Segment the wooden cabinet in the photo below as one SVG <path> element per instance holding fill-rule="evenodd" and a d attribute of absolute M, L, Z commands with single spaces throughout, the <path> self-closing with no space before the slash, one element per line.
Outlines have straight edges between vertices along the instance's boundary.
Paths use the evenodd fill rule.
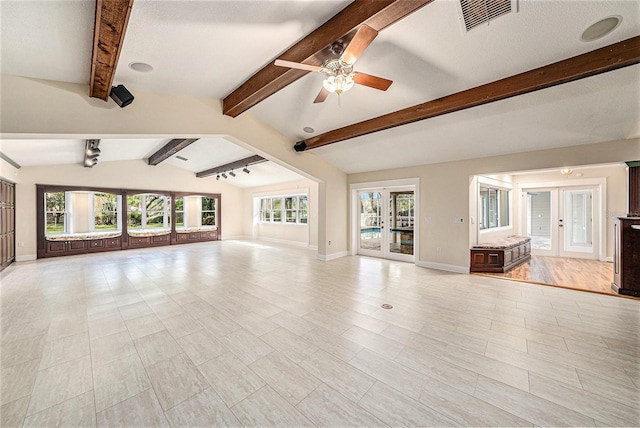
<path fill-rule="evenodd" d="M 45 253 L 45 257 L 70 255 L 104 251 L 117 250 L 121 249 L 121 237 L 111 237 L 111 238 L 80 240 L 52 241 L 46 241 Z"/>
<path fill-rule="evenodd" d="M 198 230 L 194 231 L 184 232 L 186 231 L 176 233 L 175 243 L 181 243 L 202 242 L 207 241 L 218 240 L 218 230 Z"/>
<path fill-rule="evenodd" d="M 148 236 L 129 236 L 128 241 L 130 248 L 139 248 L 153 246 L 166 245 L 170 245 L 170 235 L 171 234 L 167 233 L 162 235 Z"/>
<path fill-rule="evenodd" d="M 640 217 L 623 217 L 616 219 L 614 225 L 614 276 L 611 288 L 615 293 L 632 296 L 640 297 Z"/>
<path fill-rule="evenodd" d="M 15 184 L 0 180 L 0 272 L 15 260 Z"/>

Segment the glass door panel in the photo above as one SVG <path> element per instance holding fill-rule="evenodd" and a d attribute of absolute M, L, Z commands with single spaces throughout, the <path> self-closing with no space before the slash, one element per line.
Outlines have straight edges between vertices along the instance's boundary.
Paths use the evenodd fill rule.
<path fill-rule="evenodd" d="M 539 191 L 534 190 L 526 192 L 527 208 L 527 217 L 526 221 L 527 229 L 527 234 L 531 239 L 532 254 L 545 255 L 555 255 L 556 240 L 554 234 L 554 229 L 553 224 L 555 215 L 553 210 L 555 206 L 555 190 L 543 190 Z"/>
<path fill-rule="evenodd" d="M 415 206 L 414 191 L 398 191 L 396 192 L 390 192 L 389 203 L 389 216 L 390 222 L 388 230 L 389 237 L 388 242 L 388 249 L 390 253 L 406 254 L 410 255 L 414 255 L 414 234 Z"/>
<path fill-rule="evenodd" d="M 360 220 L 359 224 L 360 234 L 359 248 L 365 252 L 373 252 L 380 253 L 382 250 L 382 236 L 381 231 L 382 219 L 381 202 L 382 196 L 381 192 L 359 192 L 360 212 Z"/>
<path fill-rule="evenodd" d="M 563 204 L 559 227 L 562 228 L 561 233 L 563 241 L 561 256 L 574 256 L 576 252 L 590 254 L 594 252 L 592 236 L 593 234 L 592 220 L 593 216 L 592 203 L 592 190 L 586 189 L 578 190 L 563 190 Z"/>

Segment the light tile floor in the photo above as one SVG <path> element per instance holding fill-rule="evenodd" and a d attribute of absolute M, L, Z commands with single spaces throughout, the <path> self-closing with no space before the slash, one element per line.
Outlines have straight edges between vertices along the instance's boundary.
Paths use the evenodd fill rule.
<path fill-rule="evenodd" d="M 328 262 L 317 261 L 313 251 L 250 241 L 228 241 L 60 258 L 13 264 L 2 273 L 0 317 L 1 324 L 0 427 L 22 426 L 351 426 L 640 426 L 640 301 L 496 279 L 424 269 L 411 264 L 361 257 L 347 257 Z M 394 305 L 392 310 L 381 309 L 383 303 Z"/>

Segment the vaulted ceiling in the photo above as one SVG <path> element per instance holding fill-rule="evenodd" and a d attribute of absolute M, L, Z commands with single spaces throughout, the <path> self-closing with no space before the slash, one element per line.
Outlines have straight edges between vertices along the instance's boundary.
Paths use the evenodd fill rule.
<path fill-rule="evenodd" d="M 323 104 L 312 103 L 322 85 L 322 73 L 308 73 L 241 113 L 254 115 L 290 138 L 293 142 L 512 76 L 638 36 L 640 32 L 640 2 L 608 0 L 580 1 L 514 1 L 517 10 L 467 32 L 461 19 L 460 4 L 458 0 L 435 0 L 380 31 L 378 36 L 357 61 L 355 69 L 395 81 L 385 93 L 359 85 L 341 96 L 330 95 Z M 347 140 L 312 150 L 347 173 L 368 171 L 636 137 L 640 136 L 640 66 L 636 64 L 554 87 Z M 241 87 L 244 82 L 345 8 L 358 9 L 348 1 L 178 1 L 134 0 L 113 83 L 126 85 L 133 94 L 137 90 L 185 94 L 222 100 Z M 1 1 L 1 73 L 85 84 L 90 84 L 95 1 Z M 615 31 L 593 42 L 580 41 L 584 29 L 609 15 L 623 18 Z M 152 72 L 140 73 L 128 67 L 136 61 L 153 65 Z M 235 160 L 229 158 L 208 160 L 211 167 Z"/>

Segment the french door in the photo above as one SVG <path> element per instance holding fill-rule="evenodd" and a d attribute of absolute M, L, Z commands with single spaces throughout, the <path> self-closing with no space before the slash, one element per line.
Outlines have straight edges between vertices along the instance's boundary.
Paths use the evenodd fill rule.
<path fill-rule="evenodd" d="M 537 255 L 598 259 L 598 213 L 594 206 L 594 198 L 595 188 L 591 187 L 583 188 L 554 188 L 528 189 L 523 193 L 525 204 L 523 223 L 526 227 L 526 233 L 531 239 L 532 254 Z"/>
<path fill-rule="evenodd" d="M 415 259 L 414 250 L 415 202 L 415 192 L 413 187 L 400 187 L 394 188 L 360 190 L 357 193 L 359 208 L 358 228 L 357 232 L 358 238 L 358 254 L 413 262 Z"/>

